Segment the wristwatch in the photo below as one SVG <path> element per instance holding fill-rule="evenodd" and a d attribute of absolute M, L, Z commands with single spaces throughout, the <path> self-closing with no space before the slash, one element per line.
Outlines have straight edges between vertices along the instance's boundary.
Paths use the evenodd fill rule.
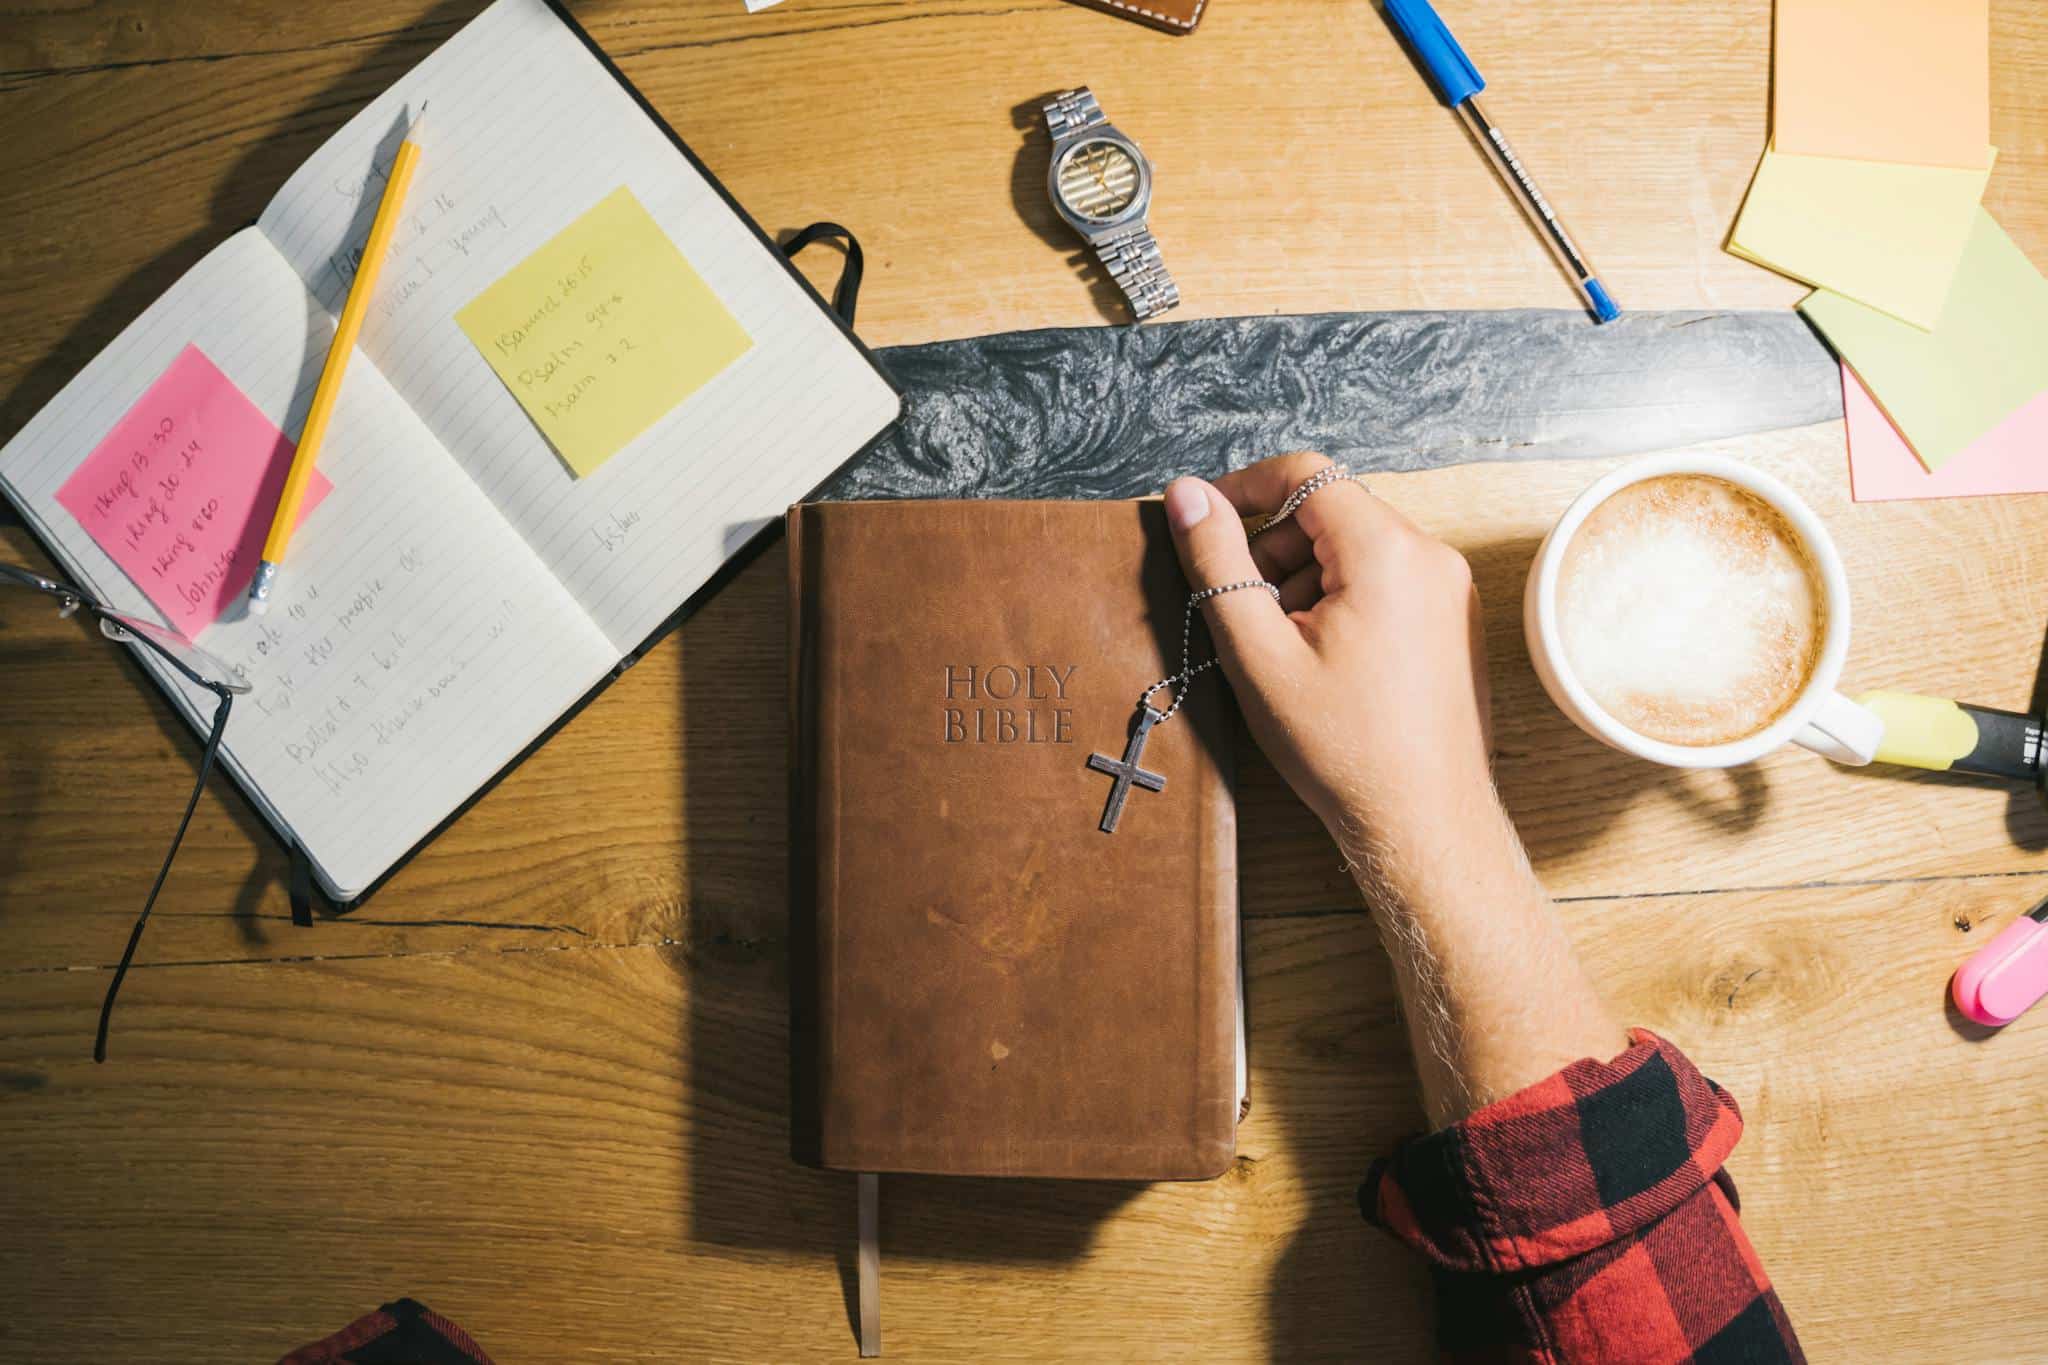
<path fill-rule="evenodd" d="M 1061 94 L 1043 106 L 1053 143 L 1047 190 L 1058 213 L 1089 245 L 1131 305 L 1137 320 L 1144 321 L 1174 308 L 1180 301 L 1178 289 L 1162 264 L 1159 248 L 1146 223 L 1152 192 L 1152 167 L 1137 144 L 1107 121 L 1094 95 L 1086 87 Z"/>

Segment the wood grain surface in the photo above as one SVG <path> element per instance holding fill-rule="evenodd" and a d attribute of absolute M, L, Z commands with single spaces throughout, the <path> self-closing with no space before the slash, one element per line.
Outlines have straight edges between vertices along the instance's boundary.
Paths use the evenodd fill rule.
<path fill-rule="evenodd" d="M 26 602 L 0 603 L 0 1360 L 264 1360 L 403 1293 L 455 1317 L 501 1361 L 851 1358 L 852 1184 L 786 1161 L 783 568 L 775 554 L 757 562 L 355 914 L 293 929 L 274 841 L 224 785 L 206 796 L 124 995 L 108 1066 L 88 1060 L 94 1009 L 192 774 L 197 744 L 119 652 Z M 2035 800 L 1959 779 L 1842 770 L 1797 752 L 1730 774 L 1676 774 L 1623 759 L 1580 735 L 1542 697 L 1519 636 L 1520 580 L 1547 524 L 1603 463 L 1466 466 L 1380 480 L 1379 492 L 1471 555 L 1489 610 L 1500 786 L 1597 977 L 1629 1018 L 1677 1039 L 1743 1102 L 1750 1130 L 1734 1161 L 1749 1227 L 1816 1362 L 2048 1356 L 2048 1323 L 2025 1255 L 2043 1216 L 2045 1025 L 1985 1036 L 1943 1006 L 1955 963 L 2048 889 L 2048 820 Z M 1026 135 L 1034 97 L 1085 80 L 1161 165 L 1157 229 L 1194 315 L 1407 307 L 1566 306 L 1571 297 L 1483 164 L 1364 1 L 1218 0 L 1198 36 L 1172 39 L 1052 0 L 794 0 L 752 17 L 734 0 L 590 2 L 576 13 L 771 233 L 826 216 L 855 227 L 870 253 L 860 330 L 877 345 L 1104 319 L 1108 301 L 1042 203 L 1043 148 Z M 1145 1188 L 932 1180 L 884 1182 L 884 1330 L 891 1358 L 1426 1359 L 1428 1288 L 1406 1256 L 1359 1224 L 1350 1196 L 1370 1157 L 1420 1120 L 1383 956 L 1326 840 L 1263 762 L 1247 760 L 1242 814 L 1255 1102 L 1232 1175 L 1212 1184 Z M 0 2 L 1 438 L 11 433 L 176 275 L 246 220 L 318 141 L 481 6 L 366 0 L 350 5 Z M 1718 250 L 1764 138 L 1768 6 L 1467 0 L 1456 18 L 1493 85 L 1490 107 L 1552 189 L 1627 307 L 1783 306 L 1800 289 Z M 1797 485 L 1836 533 L 1856 595 L 1847 686 L 1921 688 L 2017 708 L 2034 689 L 2048 576 L 2043 500 L 1852 506 L 1834 424 L 1727 444 Z M 2048 261 L 2048 12 L 1993 3 L 1993 211 L 2037 262 Z M 0 557 L 43 564 L 26 533 L 6 525 Z"/>

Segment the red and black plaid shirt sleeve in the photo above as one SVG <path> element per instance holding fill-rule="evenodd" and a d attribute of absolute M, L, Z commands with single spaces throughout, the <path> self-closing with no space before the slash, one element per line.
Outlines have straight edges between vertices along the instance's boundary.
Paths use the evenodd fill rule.
<path fill-rule="evenodd" d="M 1452 1361 L 1623 1362 L 1637 1364 L 1804 1361 L 1790 1322 L 1738 1220 L 1736 1190 L 1721 1166 L 1742 1132 L 1737 1103 L 1669 1044 L 1645 1030 L 1632 1030 L 1630 1048 L 1611 1062 L 1584 1060 L 1517 1094 L 1493 1103 L 1448 1129 L 1404 1143 L 1391 1158 L 1376 1162 L 1359 1194 L 1365 1216 L 1420 1252 L 1430 1262 L 1437 1289 L 1439 1346 Z"/>
<path fill-rule="evenodd" d="M 362 1317 L 335 1334 L 301 1347 L 281 1358 L 277 1365 L 492 1365 L 488 1356 L 460 1327 L 415 1300 L 404 1297 Z"/>

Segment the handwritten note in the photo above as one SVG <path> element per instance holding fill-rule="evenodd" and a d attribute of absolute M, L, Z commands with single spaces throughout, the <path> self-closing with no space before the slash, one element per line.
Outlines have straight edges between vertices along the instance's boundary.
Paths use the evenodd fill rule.
<path fill-rule="evenodd" d="M 56 498 L 181 634 L 194 638 L 245 592 L 254 573 L 295 447 L 197 346 L 188 345 L 60 488 Z M 332 485 L 316 469 L 301 504 L 301 521 L 323 500 Z"/>
<path fill-rule="evenodd" d="M 577 476 L 588 476 L 641 433 L 738 359 L 753 343 L 746 332 L 626 186 L 613 192 L 455 313 L 457 322 Z"/>

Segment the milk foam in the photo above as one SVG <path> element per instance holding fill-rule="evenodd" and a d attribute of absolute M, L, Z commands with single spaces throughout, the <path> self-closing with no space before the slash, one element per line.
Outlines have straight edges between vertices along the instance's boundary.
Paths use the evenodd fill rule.
<path fill-rule="evenodd" d="M 1580 682 L 1616 721 L 1651 738 L 1692 747 L 1730 742 L 1764 730 L 1795 703 L 1814 667 L 1826 629 L 1825 601 L 1814 569 L 1796 533 L 1773 508 L 1730 482 L 1702 475 L 1672 475 L 1628 486 L 1596 508 L 1577 531 L 1562 560 L 1557 590 L 1558 621 L 1566 657 Z"/>

